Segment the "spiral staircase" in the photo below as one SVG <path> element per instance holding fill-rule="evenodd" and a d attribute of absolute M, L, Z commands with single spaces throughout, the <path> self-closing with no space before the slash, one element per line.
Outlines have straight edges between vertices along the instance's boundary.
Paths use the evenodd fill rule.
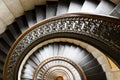
<path fill-rule="evenodd" d="M 120 67 L 120 11 L 120 6 L 119 1 L 115 0 L 111 1 L 107 0 L 46 0 L 15 0 L 11 1 L 5 0 L 0 1 L 1 6 L 0 11 L 1 9 L 0 20 L 1 27 L 0 34 L 1 32 L 0 39 L 0 80 L 58 80 L 115 80 L 109 76 L 112 74 L 110 71 L 110 65 L 106 57 L 108 57 L 116 64 L 119 69 Z"/>

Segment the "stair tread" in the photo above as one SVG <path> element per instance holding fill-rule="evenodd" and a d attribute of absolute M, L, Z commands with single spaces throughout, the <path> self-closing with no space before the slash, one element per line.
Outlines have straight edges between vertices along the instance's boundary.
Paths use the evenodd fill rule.
<path fill-rule="evenodd" d="M 0 62 L 3 63 L 4 63 L 6 56 L 6 55 L 1 53 L 1 50 L 0 52 Z"/>
<path fill-rule="evenodd" d="M 5 32 L 0 38 L 0 80 L 2 80 L 2 75 L 4 64 L 5 59 L 10 48 L 13 43 L 17 37 L 25 31 L 28 27 L 29 26 L 31 26 L 37 22 L 44 20 L 45 18 L 49 18 L 54 16 L 57 15 L 74 12 L 93 12 L 101 14 L 108 14 L 112 16 L 120 17 L 120 4 L 118 4 L 115 8 L 115 4 L 112 3 L 108 1 L 104 0 L 103 0 L 100 2 L 96 0 L 89 0 L 59 0 L 57 5 L 57 2 L 54 3 L 50 1 L 47 2 L 47 5 L 44 5 L 36 6 L 34 10 L 31 10 L 24 13 L 26 14 L 16 19 L 16 20 L 17 21 L 10 25 L 9 26 Z M 106 80 L 106 77 L 104 72 L 101 66 L 98 62 L 96 58 L 95 58 L 90 54 L 89 54 L 86 52 L 84 52 L 81 56 L 80 60 L 81 62 L 79 63 L 82 68 L 87 76 L 87 80 Z M 29 79 L 23 79 L 26 80 L 31 80 Z"/>
<path fill-rule="evenodd" d="M 37 22 L 44 20 L 46 17 L 46 5 L 39 5 L 41 6 L 36 6 L 35 9 Z"/>
<path fill-rule="evenodd" d="M 90 68 L 88 69 L 90 70 L 86 70 L 85 73 L 85 74 L 91 76 L 89 75 L 97 74 L 103 72 L 102 66 L 101 65 L 97 65 L 97 66 Z"/>
<path fill-rule="evenodd" d="M 81 64 L 85 57 L 89 56 L 88 52 L 84 50 L 82 51 L 81 52 L 79 58 L 79 63 L 77 63 L 81 65 L 79 66 L 83 65 Z"/>
<path fill-rule="evenodd" d="M 94 58 L 93 60 L 89 61 L 85 64 L 81 66 L 84 71 L 86 71 L 90 69 L 88 68 L 92 68 L 100 64 L 98 63 L 97 59 Z"/>
<path fill-rule="evenodd" d="M 102 0 L 97 7 L 95 11 L 96 14 L 102 14 L 107 15 L 114 9 L 115 5 L 115 4 L 112 3 L 112 2 L 104 0 Z"/>
<path fill-rule="evenodd" d="M 28 27 L 26 20 L 24 15 L 16 19 L 16 22 L 19 29 L 22 34 Z"/>
<path fill-rule="evenodd" d="M 16 31 L 13 25 L 14 24 L 12 24 L 8 26 L 8 29 L 12 35 L 12 37 L 13 35 L 15 40 L 19 35 Z"/>
<path fill-rule="evenodd" d="M 94 12 L 94 11 L 98 5 L 99 3 L 99 1 L 95 0 L 85 0 L 85 3 L 84 1 L 83 5 L 81 9 L 81 12 L 90 12 L 88 13 Z"/>
<path fill-rule="evenodd" d="M 112 11 L 110 14 L 112 16 L 119 17 L 120 19 L 120 2 Z"/>
<path fill-rule="evenodd" d="M 11 42 L 12 45 L 15 40 L 16 39 L 12 33 L 11 34 L 12 30 L 11 32 L 8 28 L 5 32 L 9 38 Z M 14 32 L 14 34 L 15 34 L 15 33 Z"/>
<path fill-rule="evenodd" d="M 92 60 L 93 59 L 95 58 L 90 54 L 87 54 L 89 55 L 84 56 L 81 62 L 79 63 L 81 66 L 87 63 L 87 62 Z"/>
<path fill-rule="evenodd" d="M 9 52 L 10 47 L 4 40 L 3 38 L 0 38 L 0 50 L 7 54 L 8 50 Z"/>
<path fill-rule="evenodd" d="M 107 80 L 106 77 L 105 72 L 101 72 L 101 73 L 96 74 L 88 76 L 87 75 L 87 80 Z"/>
<path fill-rule="evenodd" d="M 68 13 L 76 12 L 80 12 L 83 4 L 84 2 L 84 0 L 71 0 L 68 11 Z"/>
<path fill-rule="evenodd" d="M 22 33 L 21 30 L 18 25 L 16 21 L 13 23 L 13 28 L 17 34 L 17 37 Z"/>
<path fill-rule="evenodd" d="M 36 23 L 37 22 L 36 19 L 35 10 L 32 10 L 25 12 L 25 16 L 27 21 L 28 26 L 30 27 Z"/>
<path fill-rule="evenodd" d="M 4 52 L 0 50 L 0 71 L 3 71 L 4 64 L 7 54 L 6 56 L 6 52 L 5 54 Z"/>
<path fill-rule="evenodd" d="M 59 15 L 64 14 L 68 12 L 69 4 L 70 4 L 70 0 L 59 0 L 58 2 L 57 11 L 56 15 Z"/>
<path fill-rule="evenodd" d="M 47 1 L 46 8 L 46 19 L 52 17 L 56 15 L 57 7 L 57 2 L 55 1 Z"/>
<path fill-rule="evenodd" d="M 3 33 L 2 37 L 6 43 L 10 46 L 11 46 L 14 41 L 14 38 L 12 42 L 12 38 L 8 38 L 11 36 L 8 36 L 12 34 L 7 34 L 7 31 L 4 32 L 6 33 Z M 5 46 L 5 45 L 4 44 L 4 46 Z"/>

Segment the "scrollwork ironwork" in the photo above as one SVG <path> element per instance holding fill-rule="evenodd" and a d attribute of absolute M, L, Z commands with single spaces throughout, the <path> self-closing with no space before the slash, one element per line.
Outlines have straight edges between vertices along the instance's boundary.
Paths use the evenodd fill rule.
<path fill-rule="evenodd" d="M 79 34 L 83 34 L 88 36 L 92 36 L 98 39 L 100 39 L 104 41 L 105 42 L 107 42 L 107 44 L 112 44 L 118 47 L 119 47 L 118 45 L 114 44 L 114 40 L 115 39 L 111 38 L 112 32 L 114 32 L 114 34 L 120 34 L 120 25 L 115 24 L 101 19 L 90 18 L 86 18 L 78 16 L 79 17 L 68 17 L 62 18 L 52 21 L 49 22 L 37 27 L 26 34 L 18 43 L 14 49 L 11 56 L 10 55 L 9 61 L 7 67 L 7 79 L 10 80 L 10 79 L 13 80 L 12 78 L 9 78 L 13 76 L 13 70 L 15 69 L 16 61 L 17 61 L 19 56 L 21 56 L 24 51 L 30 44 L 38 39 L 39 39 L 44 36 L 50 34 L 62 32 L 71 32 Z"/>

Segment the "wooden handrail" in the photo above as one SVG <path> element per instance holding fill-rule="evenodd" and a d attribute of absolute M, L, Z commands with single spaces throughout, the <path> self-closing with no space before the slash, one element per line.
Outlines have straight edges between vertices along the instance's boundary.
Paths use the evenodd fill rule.
<path fill-rule="evenodd" d="M 29 34 L 36 29 L 37 31 L 37 28 L 43 28 L 41 27 L 45 25 L 49 26 L 47 24 L 52 22 L 54 23 L 56 21 L 60 21 L 65 19 L 67 22 L 67 18 L 69 22 L 71 20 L 69 19 L 74 20 L 78 19 L 79 22 L 81 18 L 82 23 L 83 22 L 84 23 L 86 19 L 87 22 L 95 21 L 93 22 L 97 27 L 100 27 L 101 24 L 105 26 L 109 25 L 108 26 L 110 25 L 108 24 L 112 25 L 111 24 L 114 26 L 110 27 L 117 30 L 119 30 L 118 33 L 120 33 L 120 26 L 119 27 L 120 23 L 120 19 L 112 17 L 99 15 L 92 14 L 78 13 L 69 13 L 71 14 L 66 14 L 55 17 L 48 19 L 46 19 L 34 25 L 30 28 L 28 29 L 23 33 L 19 36 L 10 49 L 7 56 L 4 67 L 4 71 L 3 76 L 4 80 L 8 79 L 7 78 L 8 72 L 9 70 L 7 69 L 11 69 L 11 71 L 14 66 L 17 60 L 13 61 L 13 63 L 10 62 L 12 58 L 13 57 L 18 55 L 19 54 L 14 52 L 17 47 L 20 43 L 21 41 L 22 43 L 23 38 L 24 38 Z M 89 32 L 89 30 L 86 30 L 86 33 L 84 30 L 81 30 L 81 31 L 82 33 L 79 33 L 81 34 L 83 33 L 84 34 L 83 35 L 87 34 L 85 35 L 99 40 L 100 39 L 95 37 L 99 36 L 99 33 Z M 120 51 L 119 48 L 120 50 L 120 45 L 118 45 L 114 43 L 111 43 L 109 44 L 107 45 L 111 45 L 109 46 L 114 45 L 113 47 L 118 49 L 114 50 L 117 52 Z M 101 39 L 100 37 L 101 40 L 101 42 L 103 37 L 103 39 L 106 37 L 102 36 L 102 37 L 101 36 L 100 34 Z M 105 43 L 107 42 L 109 43 L 109 39 L 108 41 L 105 39 L 106 41 L 103 43 L 107 44 Z M 92 36 L 92 34 L 98 35 L 96 36 Z M 98 23 L 99 26 L 97 26 L 96 22 L 97 23 Z M 86 26 L 87 24 L 90 25 L 87 23 L 85 23 Z M 10 66 L 9 68 L 7 67 Z M 87 29 L 86 27 L 85 29 Z M 109 32 L 108 34 L 110 34 Z M 117 27 L 114 27 L 115 26 Z M 85 32 L 83 32 L 82 31 L 83 31 Z M 14 55 L 15 54 L 17 55 Z"/>

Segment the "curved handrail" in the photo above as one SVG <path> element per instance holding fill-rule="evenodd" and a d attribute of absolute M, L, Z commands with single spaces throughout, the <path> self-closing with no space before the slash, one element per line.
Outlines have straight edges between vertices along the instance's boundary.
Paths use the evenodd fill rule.
<path fill-rule="evenodd" d="M 78 20 L 76 21 L 77 27 L 78 25 L 80 29 L 81 27 L 80 31 L 77 31 L 73 30 L 74 29 L 76 29 L 72 27 L 72 30 L 74 31 L 72 32 L 79 33 L 88 36 L 99 40 L 104 42 L 105 44 L 108 43 L 108 45 L 113 46 L 113 48 L 114 48 L 118 51 L 120 51 L 119 48 L 120 50 L 120 45 L 118 45 L 113 41 L 109 40 L 109 36 L 114 29 L 114 33 L 115 31 L 119 31 L 116 33 L 120 33 L 120 19 L 115 18 L 111 17 L 109 17 L 98 15 L 91 14 L 79 13 L 69 13 L 71 14 L 66 14 L 55 17 L 48 19 L 46 19 L 34 25 L 30 28 L 25 31 L 24 33 L 19 36 L 12 46 L 9 51 L 5 62 L 4 69 L 3 78 L 6 80 L 6 76 L 9 71 L 8 69 L 10 69 L 10 72 L 14 66 L 16 62 L 14 62 L 18 59 L 15 58 L 12 62 L 12 58 L 15 56 L 18 56 L 21 52 L 22 54 L 22 47 L 26 48 L 25 47 L 24 44 L 26 43 L 21 44 L 22 40 L 24 40 L 26 36 L 27 36 L 34 31 L 40 29 L 38 28 L 42 28 L 42 26 L 46 26 L 47 24 L 47 26 L 51 24 L 51 22 L 56 22 L 56 23 L 60 21 L 60 25 L 62 25 L 63 23 L 65 27 L 65 24 L 67 25 L 68 27 L 67 23 L 66 23 L 64 24 L 64 20 L 65 18 L 65 22 L 67 22 L 71 24 L 70 20 L 71 21 Z M 106 35 L 102 36 L 101 33 L 97 33 L 101 31 L 102 31 L 102 29 L 103 28 L 106 28 L 104 29 L 103 30 L 107 30 L 107 34 L 105 31 L 103 33 Z M 18 49 L 19 49 L 18 53 L 14 51 L 18 51 L 14 49 L 17 49 L 17 46 L 19 46 Z M 101 28 L 100 27 L 101 25 L 103 27 Z M 107 26 L 109 27 L 104 27 Z M 99 31 L 100 28 L 101 30 Z M 21 51 L 20 49 L 21 46 Z M 73 24 L 71 25 L 73 26 Z M 90 26 L 91 24 L 91 28 Z M 63 26 L 62 28 L 64 28 Z M 35 35 L 34 33 L 33 35 Z M 64 30 L 63 31 L 64 33 Z M 95 36 L 92 36 L 93 35 Z"/>

